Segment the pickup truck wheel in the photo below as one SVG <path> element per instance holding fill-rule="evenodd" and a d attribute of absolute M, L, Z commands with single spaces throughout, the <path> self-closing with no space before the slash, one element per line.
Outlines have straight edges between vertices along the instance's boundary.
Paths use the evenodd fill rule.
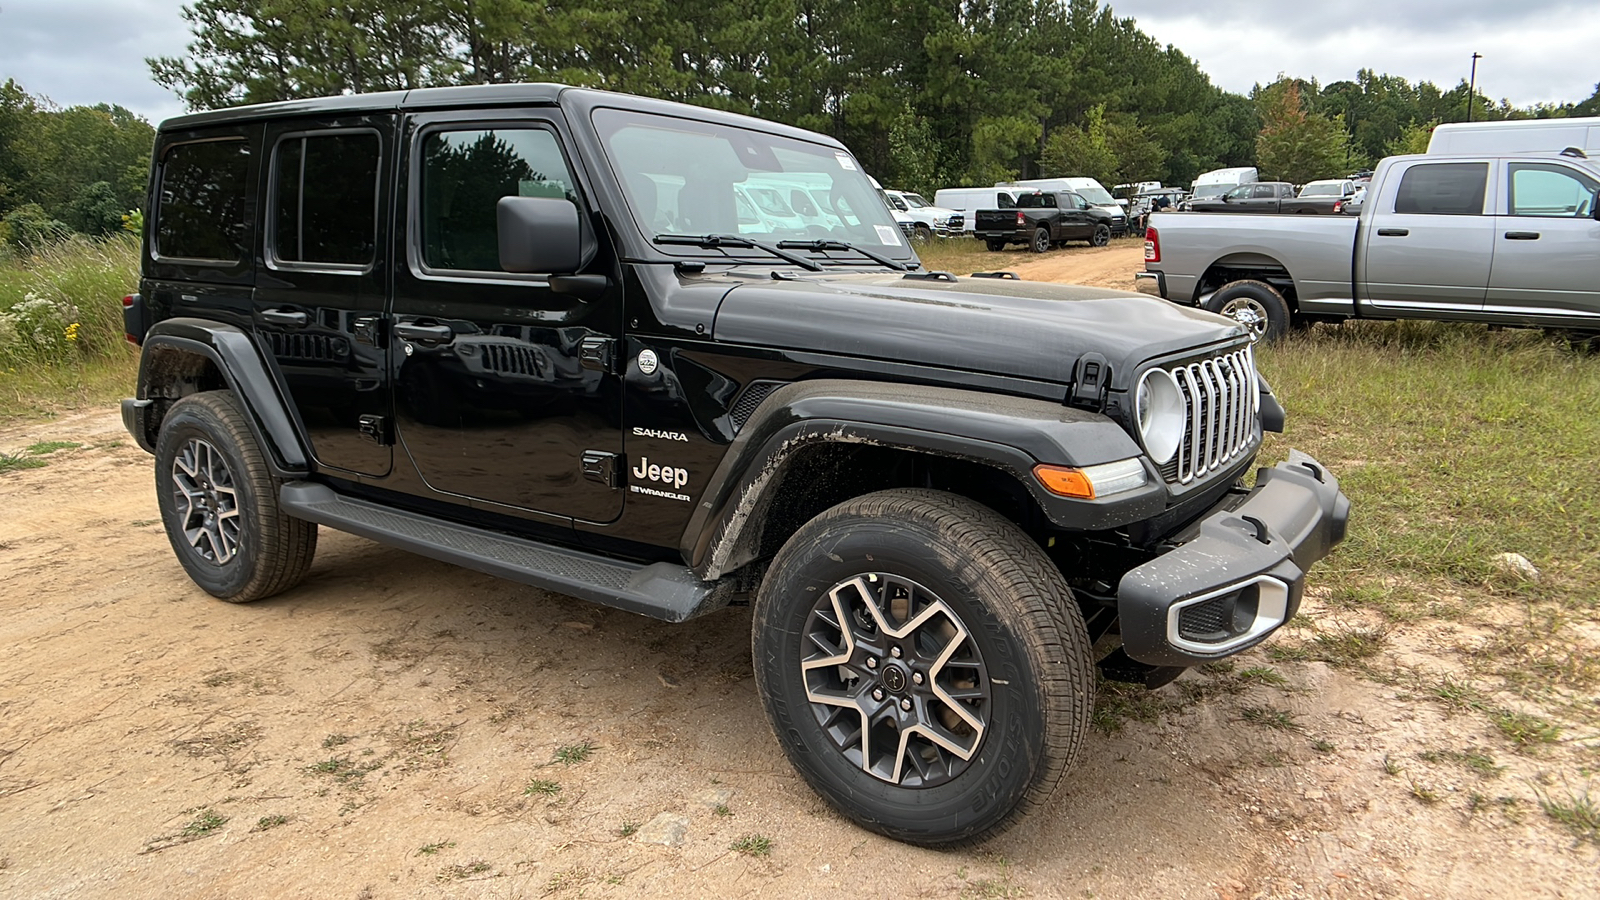
<path fill-rule="evenodd" d="M 1096 247 L 1103 247 L 1108 245 L 1111 239 L 1111 231 L 1108 225 L 1101 224 L 1096 226 L 1089 240 L 1090 245 Z"/>
<path fill-rule="evenodd" d="M 1043 253 L 1051 249 L 1051 242 L 1050 233 L 1047 228 L 1041 227 L 1035 232 L 1031 246 L 1034 253 Z"/>
<path fill-rule="evenodd" d="M 278 507 L 277 480 L 273 478 L 248 427 L 244 412 L 230 391 L 211 391 L 188 396 L 175 403 L 162 423 L 155 450 L 158 504 L 167 535 L 181 565 L 196 584 L 214 596 L 237 603 L 261 599 L 291 588 L 303 578 L 315 554 L 317 525 L 283 514 Z"/>
<path fill-rule="evenodd" d="M 972 500 L 921 489 L 884 491 L 849 500 L 813 518 L 788 540 L 774 559 L 755 601 L 752 637 L 756 682 L 774 731 L 791 763 L 821 796 L 861 826 L 893 838 L 922 845 L 973 843 L 1001 831 L 1048 799 L 1071 766 L 1085 739 L 1093 705 L 1094 681 L 1089 640 L 1077 602 L 1056 567 L 1016 525 Z"/>
<path fill-rule="evenodd" d="M 919 222 L 914 228 L 912 239 L 919 243 L 926 243 L 932 240 L 934 234 L 931 228 L 927 225 Z"/>
<path fill-rule="evenodd" d="M 1289 330 L 1291 316 L 1286 302 L 1280 293 L 1268 283 L 1252 280 L 1242 280 L 1229 283 L 1213 294 L 1206 304 L 1208 310 L 1234 319 L 1247 328 L 1253 341 L 1272 341 L 1280 338 Z"/>
<path fill-rule="evenodd" d="M 989 240 L 986 243 L 987 250 L 991 252 L 1000 252 L 1004 250 L 1005 246 L 1005 241 Z"/>

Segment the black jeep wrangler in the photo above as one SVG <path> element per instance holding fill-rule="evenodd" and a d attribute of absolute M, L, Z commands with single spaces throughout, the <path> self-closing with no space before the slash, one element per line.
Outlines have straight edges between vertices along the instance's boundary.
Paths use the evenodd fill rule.
<path fill-rule="evenodd" d="M 979 840 L 1045 803 L 1069 771 L 1090 723 L 1096 671 L 1158 687 L 1186 668 L 1258 644 L 1296 611 L 1308 567 L 1344 537 L 1349 505 L 1332 474 L 1299 453 L 1241 487 L 1266 430 L 1280 430 L 1284 413 L 1255 371 L 1249 337 L 1234 321 L 1134 294 L 925 271 L 854 158 L 834 139 L 748 117 L 597 91 L 533 84 L 418 90 L 273 104 L 167 120 L 156 139 L 140 292 L 126 303 L 127 332 L 144 348 L 136 398 L 122 403 L 127 429 L 155 458 L 160 511 L 179 562 L 207 593 L 241 603 L 291 589 L 309 569 L 320 524 L 535 586 L 674 622 L 751 601 L 756 682 L 780 745 L 815 790 L 864 827 L 922 845 Z"/>

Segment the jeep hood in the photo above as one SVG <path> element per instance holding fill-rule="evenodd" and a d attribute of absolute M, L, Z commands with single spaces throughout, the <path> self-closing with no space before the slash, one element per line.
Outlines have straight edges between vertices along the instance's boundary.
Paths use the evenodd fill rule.
<path fill-rule="evenodd" d="M 1111 367 L 1113 388 L 1124 389 L 1138 364 L 1155 357 L 1236 342 L 1244 336 L 1243 328 L 1224 318 L 1138 293 L 1045 283 L 965 277 L 952 281 L 911 280 L 896 273 L 821 275 L 789 280 L 739 283 L 722 298 L 712 333 L 716 341 L 901 362 L 1065 384 L 1072 382 L 1076 362 L 1084 353 L 1099 352 Z"/>

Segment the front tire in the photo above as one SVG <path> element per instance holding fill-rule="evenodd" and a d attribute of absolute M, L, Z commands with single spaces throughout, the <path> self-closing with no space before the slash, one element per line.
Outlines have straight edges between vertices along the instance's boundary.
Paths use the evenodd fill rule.
<path fill-rule="evenodd" d="M 792 764 L 822 797 L 861 826 L 899 840 L 925 845 L 975 843 L 1013 825 L 1022 815 L 1045 804 L 1073 763 L 1085 739 L 1093 704 L 1094 682 L 1087 631 L 1072 593 L 1050 560 L 1016 525 L 970 499 L 931 490 L 889 490 L 851 499 L 815 517 L 792 536 L 775 557 L 755 602 L 752 640 L 757 685 L 775 734 Z"/>
<path fill-rule="evenodd" d="M 1108 225 L 1101 224 L 1096 226 L 1089 240 L 1090 246 L 1097 247 L 1103 247 L 1108 245 L 1111 239 L 1111 231 Z"/>
<path fill-rule="evenodd" d="M 1276 288 L 1266 282 L 1251 280 L 1242 280 L 1229 283 L 1213 294 L 1206 304 L 1208 310 L 1236 320 L 1248 330 L 1253 342 L 1271 342 L 1279 339 L 1287 333 L 1291 324 L 1291 314 L 1286 301 Z"/>
<path fill-rule="evenodd" d="M 285 515 L 278 506 L 277 480 L 273 478 L 236 399 L 228 391 L 212 391 L 187 396 L 174 404 L 162 423 L 155 450 L 157 498 L 165 530 L 181 565 L 196 584 L 212 595 L 233 602 L 253 602 L 291 588 L 303 578 L 315 555 L 317 525 Z"/>
<path fill-rule="evenodd" d="M 1031 249 L 1036 253 L 1043 253 L 1051 249 L 1051 244 L 1050 233 L 1047 228 L 1041 227 L 1036 230 L 1031 245 Z"/>
<path fill-rule="evenodd" d="M 913 236 L 913 241 L 925 244 L 931 241 L 934 236 L 933 230 L 926 224 L 919 223 L 914 227 Z"/>

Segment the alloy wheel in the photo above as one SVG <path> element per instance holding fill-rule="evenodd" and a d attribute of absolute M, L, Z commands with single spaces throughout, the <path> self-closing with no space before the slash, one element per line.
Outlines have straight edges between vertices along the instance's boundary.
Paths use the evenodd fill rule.
<path fill-rule="evenodd" d="M 1261 340 L 1270 325 L 1266 307 L 1259 301 L 1248 297 L 1240 296 L 1226 302 L 1219 311 L 1221 315 L 1234 319 L 1247 329 L 1253 342 Z"/>
<path fill-rule="evenodd" d="M 238 495 L 233 476 L 223 456 L 211 443 L 199 438 L 190 438 L 174 458 L 171 475 L 181 528 L 191 548 L 202 558 L 217 565 L 227 564 L 239 551 L 242 534 Z"/>

